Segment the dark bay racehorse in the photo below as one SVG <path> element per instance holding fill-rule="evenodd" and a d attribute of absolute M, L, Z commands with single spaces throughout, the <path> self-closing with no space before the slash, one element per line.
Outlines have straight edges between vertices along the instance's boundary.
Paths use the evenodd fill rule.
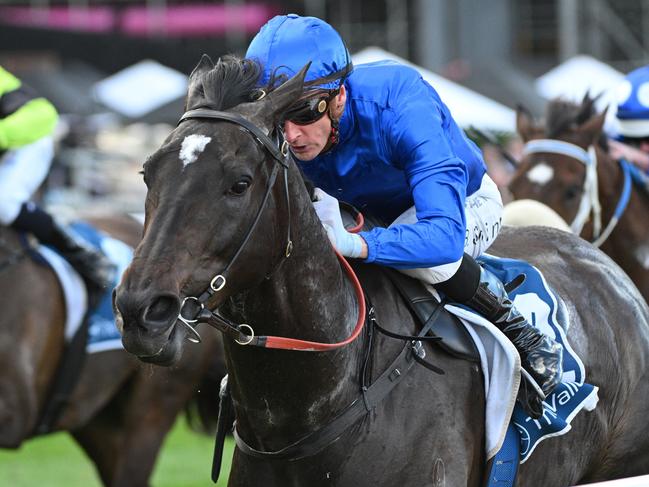
<path fill-rule="evenodd" d="M 531 199 L 540 201 L 555 210 L 572 227 L 574 232 L 597 245 L 627 272 L 646 299 L 649 299 L 649 227 L 643 222 L 649 210 L 649 194 L 646 189 L 641 189 L 644 183 L 632 184 L 634 168 L 629 163 L 615 161 L 609 156 L 605 138 L 601 133 L 606 113 L 596 113 L 593 99 L 587 96 L 580 105 L 559 99 L 549 102 L 545 126 L 536 126 L 528 113 L 519 108 L 517 116 L 517 129 L 526 145 L 525 155 L 509 187 L 515 199 Z"/>
<path fill-rule="evenodd" d="M 192 398 L 209 400 L 207 395 L 195 396 L 200 383 L 216 370 L 224 374 L 218 337 L 204 334 L 205 350 L 198 346 L 172 369 L 161 369 L 140 363 L 123 350 L 98 352 L 87 356 L 78 382 L 69 402 L 53 429 L 69 431 L 94 463 L 105 486 L 149 486 L 149 478 L 164 438 L 177 416 Z M 27 256 L 15 231 L 2 227 L 0 231 L 0 296 L 4 296 L 0 318 L 0 448 L 16 448 L 34 435 L 34 429 L 43 409 L 64 348 L 64 323 L 66 311 L 60 287 L 54 274 L 46 267 Z M 128 217 L 105 216 L 91 220 L 109 234 L 135 247 L 143 231 L 141 225 Z"/>
<path fill-rule="evenodd" d="M 215 65 L 205 56 L 191 75 L 184 119 L 144 166 L 144 177 L 148 187 L 145 234 L 113 298 L 126 349 L 146 361 L 170 366 L 178 359 L 199 308 L 199 321 L 219 307 L 222 318 L 212 321 L 226 331 L 225 350 L 239 440 L 228 485 L 240 486 L 480 486 L 484 472 L 485 413 L 483 375 L 475 364 L 453 357 L 434 344 L 425 345 L 426 360 L 447 372 L 441 376 L 416 363 L 409 373 L 388 369 L 403 348 L 403 342 L 372 333 L 365 321 L 362 296 L 352 274 L 333 251 L 313 207 L 299 171 L 275 129 L 280 116 L 302 92 L 304 71 L 263 98 L 253 88 L 259 72 L 252 63 L 224 57 Z M 649 473 L 649 415 L 645 414 L 649 393 L 649 310 L 629 278 L 603 253 L 571 234 L 537 227 L 504 230 L 493 249 L 499 254 L 531 260 L 565 299 L 570 316 L 572 344 L 585 361 L 589 381 L 601 387 L 599 404 L 595 412 L 578 414 L 570 434 L 543 442 L 521 470 L 518 486 L 562 485 Z M 356 264 L 355 269 L 381 326 L 403 334 L 414 334 L 418 327 L 385 274 L 375 266 Z M 361 383 L 381 383 L 386 368 L 392 381 L 401 381 L 367 413 L 342 430 L 329 428 L 362 402 Z"/>

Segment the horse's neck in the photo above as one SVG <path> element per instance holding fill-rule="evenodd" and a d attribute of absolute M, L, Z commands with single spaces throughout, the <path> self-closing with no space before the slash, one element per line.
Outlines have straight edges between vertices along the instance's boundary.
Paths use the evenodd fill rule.
<path fill-rule="evenodd" d="M 623 196 L 624 182 L 625 177 L 620 162 L 615 160 L 604 150 L 598 147 L 597 153 L 598 161 L 597 167 L 598 175 L 598 195 L 602 210 L 602 230 L 606 227 L 614 216 L 617 207 Z M 630 239 L 632 233 L 637 233 L 628 228 L 629 231 L 619 231 L 628 225 L 635 227 L 635 218 L 630 216 L 635 214 L 644 212 L 644 206 L 640 199 L 634 197 L 635 192 L 631 181 L 631 197 L 616 227 L 618 231 L 612 233 L 608 241 L 618 238 L 622 241 Z M 645 241 L 644 232 L 637 236 L 639 240 Z M 633 208 L 638 205 L 643 206 L 642 210 Z M 631 242 L 624 242 L 625 248 Z"/>
<path fill-rule="evenodd" d="M 638 272 L 637 265 L 639 257 L 644 268 L 646 259 L 637 256 L 646 254 L 646 245 L 648 233 L 645 225 L 638 219 L 638 215 L 645 215 L 648 204 L 649 197 L 631 181 L 631 193 L 624 212 L 619 215 L 619 220 L 610 236 L 604 242 L 601 248 L 628 272 Z M 598 151 L 598 183 L 599 197 L 602 207 L 602 230 L 606 227 L 614 216 L 618 205 L 622 200 L 625 181 L 625 177 L 620 163 L 612 158 L 605 152 Z"/>
<path fill-rule="evenodd" d="M 603 217 L 608 219 L 612 216 L 621 195 L 623 186 L 623 173 L 619 163 L 608 155 L 606 151 L 598 146 L 596 151 L 597 157 L 597 165 L 598 187 L 599 198 L 602 206 Z"/>
<path fill-rule="evenodd" d="M 364 340 L 360 338 L 353 343 L 334 351 L 318 352 L 269 351 L 243 348 L 232 344 L 228 345 L 228 360 L 233 396 L 238 407 L 237 418 L 242 434 L 245 438 L 255 437 L 260 444 L 271 437 L 281 446 L 288 440 L 313 430 L 330 419 L 332 413 L 341 410 L 358 392 L 359 348 Z M 240 298 L 238 314 L 260 335 L 274 335 L 328 343 L 338 342 L 350 335 L 357 321 L 358 304 L 348 277 L 342 269 L 330 246 L 327 236 L 309 202 L 295 203 L 293 227 L 294 250 L 273 275 Z"/>

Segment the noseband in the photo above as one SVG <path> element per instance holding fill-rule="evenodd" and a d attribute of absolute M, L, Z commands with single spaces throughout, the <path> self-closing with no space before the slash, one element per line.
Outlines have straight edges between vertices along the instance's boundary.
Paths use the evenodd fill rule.
<path fill-rule="evenodd" d="M 563 155 L 570 157 L 584 164 L 586 171 L 584 180 L 582 197 L 577 214 L 570 226 L 573 233 L 579 235 L 592 212 L 593 218 L 593 239 L 592 244 L 597 247 L 601 246 L 610 235 L 624 212 L 629 201 L 631 189 L 631 174 L 630 163 L 624 160 L 619 161 L 624 179 L 624 184 L 621 195 L 613 215 L 605 229 L 601 231 L 601 206 L 598 193 L 597 155 L 595 147 L 591 145 L 587 150 L 568 142 L 551 139 L 535 139 L 527 142 L 524 147 L 523 154 L 548 153 Z"/>
<path fill-rule="evenodd" d="M 289 146 L 280 129 L 275 131 L 278 140 L 274 141 L 257 126 L 238 114 L 208 109 L 194 109 L 183 114 L 178 123 L 191 119 L 211 119 L 231 122 L 244 128 L 270 153 L 276 163 L 268 180 L 264 196 L 251 225 L 234 255 L 221 273 L 213 277 L 205 291 L 199 297 L 189 296 L 183 299 L 177 319 L 184 324 L 191 334 L 188 339 L 194 342 L 200 342 L 201 338 L 194 326 L 199 323 L 205 323 L 232 337 L 239 345 L 250 345 L 269 348 L 311 351 L 329 350 L 343 346 L 353 341 L 360 333 L 365 322 L 366 309 L 364 296 L 360 283 L 351 267 L 343 257 L 336 252 L 338 258 L 353 284 L 359 305 L 358 321 L 352 333 L 346 340 L 336 343 L 322 343 L 275 336 L 255 336 L 254 331 L 248 324 L 236 324 L 221 315 L 206 308 L 206 304 L 213 295 L 223 289 L 227 282 L 226 276 L 247 243 L 260 220 L 261 214 L 264 209 L 280 168 L 283 168 L 285 193 L 287 208 L 287 241 L 284 254 L 271 273 L 271 275 L 292 252 L 290 201 L 288 181 L 288 169 L 290 162 Z"/>

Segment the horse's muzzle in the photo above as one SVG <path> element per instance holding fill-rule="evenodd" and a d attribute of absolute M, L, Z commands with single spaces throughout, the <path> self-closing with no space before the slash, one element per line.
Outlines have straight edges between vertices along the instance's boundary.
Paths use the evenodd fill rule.
<path fill-rule="evenodd" d="M 180 307 L 180 300 L 175 294 L 166 292 L 154 294 L 143 292 L 128 291 L 119 286 L 113 291 L 113 308 L 117 327 L 122 335 L 122 342 L 126 350 L 144 361 L 164 365 L 171 365 L 179 359 L 182 352 L 182 342 L 186 335 L 185 331 L 176 326 L 176 322 Z"/>

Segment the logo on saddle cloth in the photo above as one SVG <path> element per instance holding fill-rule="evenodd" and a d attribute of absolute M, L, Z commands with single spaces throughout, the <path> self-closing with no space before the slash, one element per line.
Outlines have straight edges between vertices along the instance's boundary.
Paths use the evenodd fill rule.
<path fill-rule="evenodd" d="M 495 274 L 504 282 L 510 282 L 518 275 L 525 274 L 526 278 L 523 284 L 509 294 L 518 310 L 535 326 L 542 332 L 558 341 L 564 347 L 562 381 L 544 402 L 544 415 L 538 420 L 531 419 L 517 402 L 514 410 L 512 420 L 520 436 L 521 448 L 521 463 L 525 462 L 542 440 L 567 433 L 571 428 L 570 422 L 581 409 L 593 410 L 597 403 L 597 387 L 585 382 L 585 371 L 583 363 L 573 350 L 568 342 L 566 334 L 570 324 L 565 322 L 567 315 L 564 303 L 550 288 L 538 269 L 526 262 L 512 259 L 505 259 L 484 255 L 478 259 L 485 267 Z"/>

